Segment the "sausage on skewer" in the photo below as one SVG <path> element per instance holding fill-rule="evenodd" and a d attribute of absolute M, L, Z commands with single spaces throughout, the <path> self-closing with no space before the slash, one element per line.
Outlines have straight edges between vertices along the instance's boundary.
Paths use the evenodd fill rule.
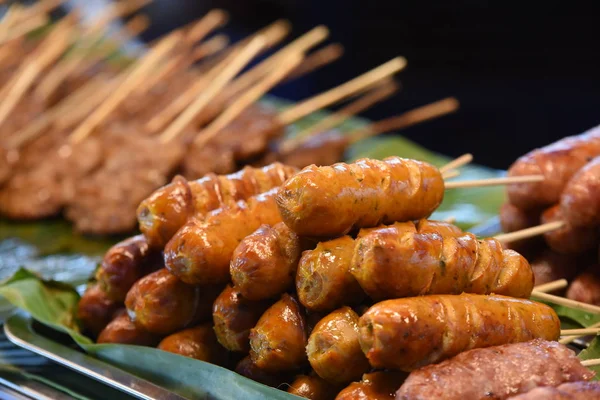
<path fill-rule="evenodd" d="M 571 225 L 579 227 L 597 227 L 600 223 L 600 157 L 596 157 L 577 172 L 568 182 L 561 196 L 560 201 L 561 210 L 564 217 Z"/>
<path fill-rule="evenodd" d="M 564 221 L 565 223 L 561 228 L 545 233 L 544 238 L 549 247 L 558 253 L 565 254 L 579 254 L 592 249 L 596 246 L 599 240 L 599 234 L 596 227 L 575 227 L 565 220 L 561 207 L 557 205 L 544 211 L 542 215 L 541 222 L 546 223 L 558 221 Z"/>

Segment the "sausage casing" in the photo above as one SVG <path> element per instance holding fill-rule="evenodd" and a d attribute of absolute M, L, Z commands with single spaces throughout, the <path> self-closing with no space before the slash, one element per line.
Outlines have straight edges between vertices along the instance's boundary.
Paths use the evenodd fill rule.
<path fill-rule="evenodd" d="M 556 341 L 560 334 L 560 322 L 555 312 L 546 305 L 526 300 L 494 295 L 460 294 L 462 295 L 433 295 L 383 301 L 374 305 L 359 319 L 360 339 L 361 346 L 372 366 L 376 368 L 392 368 L 408 371 L 452 357 L 461 352 L 475 348 L 486 347 L 510 343 L 527 341 L 537 338 Z"/>
<path fill-rule="evenodd" d="M 402 383 L 406 378 L 406 373 L 395 371 L 378 371 L 363 375 L 361 382 L 354 382 L 337 394 L 336 400 L 391 400 L 395 399 L 395 393 Z"/>
<path fill-rule="evenodd" d="M 559 204 L 544 211 L 542 215 L 541 222 L 546 223 L 558 221 L 564 221 L 565 223 L 562 227 L 545 233 L 544 238 L 547 244 L 550 248 L 558 253 L 565 254 L 578 254 L 595 248 L 599 240 L 598 230 L 594 227 L 575 227 L 567 221 L 566 222 Z"/>
<path fill-rule="evenodd" d="M 166 337 L 158 344 L 158 349 L 169 352 L 204 361 L 219 365 L 222 365 L 227 360 L 227 352 L 218 342 L 212 327 L 211 323 L 206 323 L 193 328 L 189 328 Z"/>
<path fill-rule="evenodd" d="M 339 388 L 336 386 L 329 383 L 318 376 L 312 375 L 299 375 L 291 384 L 287 391 L 289 393 L 312 400 L 334 400 Z"/>
<path fill-rule="evenodd" d="M 600 265 L 594 265 L 576 277 L 570 284 L 567 290 L 566 297 L 573 300 L 600 306 Z"/>
<path fill-rule="evenodd" d="M 510 202 L 519 208 L 527 209 L 547 207 L 557 203 L 564 188 L 570 178 L 591 159 L 600 154 L 600 127 L 596 127 L 580 135 L 568 137 L 545 147 L 535 150 L 519 158 L 508 170 L 508 176 L 537 175 L 543 175 L 545 179 L 540 182 L 507 185 L 507 191 Z"/>
<path fill-rule="evenodd" d="M 596 381 L 578 381 L 576 382 L 572 382 L 564 383 L 556 387 L 551 386 L 539 387 L 522 394 L 509 398 L 509 400 L 596 400 L 600 399 L 600 382 Z"/>
<path fill-rule="evenodd" d="M 93 336 L 97 336 L 111 321 L 114 317 L 115 312 L 122 308 L 121 304 L 110 299 L 97 283 L 88 287 L 78 303 L 77 314 L 79 320 L 85 329 L 90 332 Z"/>
<path fill-rule="evenodd" d="M 98 344 L 108 343 L 147 346 L 154 346 L 160 341 L 160 336 L 148 332 L 142 329 L 131 321 L 127 313 L 123 312 L 116 316 L 114 320 L 109 323 L 99 335 L 97 341 Z"/>
<path fill-rule="evenodd" d="M 600 223 L 600 157 L 596 157 L 577 172 L 568 182 L 560 198 L 560 204 L 563 216 L 572 226 L 593 227 L 597 227 Z"/>
<path fill-rule="evenodd" d="M 428 217 L 440 204 L 444 195 L 444 182 L 440 172 L 436 167 L 426 163 L 398 157 L 389 157 L 382 161 L 367 159 L 363 159 L 351 164 L 340 163 L 323 167 L 309 166 L 285 182 L 279 189 L 277 200 L 283 220 L 292 230 L 303 236 L 326 237 L 341 236 L 356 228 L 373 227 L 383 223 L 413 220 Z"/>
<path fill-rule="evenodd" d="M 269 190 L 280 185 L 297 171 L 295 168 L 286 166 L 279 163 L 275 163 L 261 168 L 253 168 L 248 166 L 233 174 L 218 176 L 210 173 L 198 180 L 188 182 L 182 177 L 175 178 L 172 183 L 159 189 L 146 199 L 140 203 L 137 212 L 140 229 L 148 239 L 153 247 L 162 248 L 188 220 L 193 215 L 204 215 L 211 211 Z"/>
<path fill-rule="evenodd" d="M 169 271 L 186 283 L 197 285 L 226 283 L 230 278 L 230 262 L 236 248 L 243 239 L 264 224 L 274 225 L 281 221 L 274 197 L 276 191 L 273 190 L 250 198 L 247 202 L 241 201 L 229 207 L 216 210 L 207 215 L 203 220 L 194 218 L 187 222 L 167 244 L 164 251 L 165 264 Z"/>

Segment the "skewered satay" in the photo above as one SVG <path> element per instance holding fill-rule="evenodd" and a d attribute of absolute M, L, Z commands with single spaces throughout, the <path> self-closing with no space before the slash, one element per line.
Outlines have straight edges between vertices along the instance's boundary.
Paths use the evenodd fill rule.
<path fill-rule="evenodd" d="M 218 342 L 210 322 L 193 328 L 189 328 L 173 334 L 163 339 L 158 345 L 158 349 L 196 359 L 218 365 L 223 365 L 227 360 L 227 351 Z"/>
<path fill-rule="evenodd" d="M 390 368 L 410 371 L 432 363 L 438 362 L 470 349 L 532 340 L 538 338 L 549 340 L 557 340 L 560 335 L 560 321 L 553 309 L 543 304 L 525 300 L 496 295 L 461 294 L 463 295 L 434 295 L 383 301 L 374 305 L 359 319 L 360 339 L 361 346 L 372 366 L 378 368 Z"/>
<path fill-rule="evenodd" d="M 411 400 L 429 398 L 435 398 L 441 400 L 478 399 L 492 396 L 496 399 L 501 400 L 517 394 L 527 392 L 539 386 L 557 386 L 566 382 L 587 381 L 593 377 L 594 373 L 583 366 L 573 351 L 558 343 L 541 340 L 534 340 L 529 342 L 508 344 L 486 348 L 467 351 L 436 365 L 431 365 L 412 372 L 397 392 L 396 400 Z"/>

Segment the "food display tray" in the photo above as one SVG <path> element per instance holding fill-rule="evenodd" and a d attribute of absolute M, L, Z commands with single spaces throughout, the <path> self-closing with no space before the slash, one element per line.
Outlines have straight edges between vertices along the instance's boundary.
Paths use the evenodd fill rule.
<path fill-rule="evenodd" d="M 91 356 L 76 348 L 73 342 L 69 343 L 67 339 L 49 338 L 45 331 L 56 333 L 48 328 L 42 327 L 28 314 L 24 312 L 16 312 L 7 319 L 4 324 L 4 332 L 9 341 L 17 346 L 30 351 L 120 391 L 140 399 L 182 400 L 186 398 Z"/>

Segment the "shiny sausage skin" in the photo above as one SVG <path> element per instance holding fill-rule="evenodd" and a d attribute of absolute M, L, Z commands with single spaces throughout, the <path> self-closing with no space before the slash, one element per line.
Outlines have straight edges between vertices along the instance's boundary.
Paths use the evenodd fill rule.
<path fill-rule="evenodd" d="M 162 248 L 193 215 L 201 216 L 224 205 L 229 205 L 269 190 L 280 185 L 297 171 L 295 168 L 286 166 L 279 163 L 274 163 L 261 168 L 246 167 L 235 173 L 227 175 L 220 175 L 208 174 L 203 178 L 193 181 L 187 181 L 182 177 L 176 177 L 172 183 L 159 189 L 146 199 L 140 203 L 137 212 L 140 229 L 153 247 Z"/>
<path fill-rule="evenodd" d="M 125 303 L 129 316 L 136 325 L 145 330 L 157 334 L 168 335 L 184 328 L 195 321 L 198 309 L 198 304 L 200 297 L 200 292 L 199 288 L 188 285 L 179 280 L 165 269 L 161 269 L 137 281 L 127 295 Z"/>
<path fill-rule="evenodd" d="M 600 157 L 596 157 L 577 172 L 568 182 L 560 198 L 560 204 L 563 216 L 571 225 L 579 227 L 597 227 L 600 223 Z"/>
<path fill-rule="evenodd" d="M 115 301 L 123 302 L 128 292 L 136 281 L 142 277 L 162 267 L 163 261 L 161 252 L 151 249 L 146 239 L 143 235 L 137 235 L 116 244 L 107 251 L 96 273 L 96 279 L 109 298 Z"/>
<path fill-rule="evenodd" d="M 558 229 L 545 233 L 544 238 L 547 244 L 550 248 L 558 253 L 565 254 L 578 254 L 595 248 L 599 240 L 599 235 L 596 227 L 578 227 L 572 226 L 569 222 L 564 219 L 561 208 L 557 205 L 548 209 L 543 212 L 541 220 L 543 224 L 556 221 L 566 221 L 564 226 Z"/>
<path fill-rule="evenodd" d="M 382 161 L 367 159 L 361 159 L 351 164 L 340 163 L 323 167 L 309 166 L 288 180 L 280 187 L 277 197 L 277 202 L 284 222 L 299 235 L 313 237 L 333 237 L 343 235 L 356 228 L 373 227 L 383 223 L 411 220 L 428 217 L 440 204 L 444 195 L 444 182 L 440 172 L 436 167 L 426 163 L 398 157 L 389 157 Z"/>
<path fill-rule="evenodd" d="M 293 286 L 299 260 L 303 250 L 308 248 L 306 241 L 302 239 L 281 222 L 273 226 L 263 225 L 257 230 L 243 239 L 235 250 L 230 265 L 230 271 L 233 283 L 245 298 L 252 300 L 259 300 L 277 297 Z"/>
<path fill-rule="evenodd" d="M 166 337 L 158 344 L 158 349 L 207 362 L 219 365 L 224 364 L 227 359 L 227 352 L 218 342 L 212 327 L 211 323 L 206 323 L 196 327 L 183 330 Z"/>
<path fill-rule="evenodd" d="M 225 283 L 230 280 L 230 271 L 229 266 L 234 252 L 239 243 L 263 224 L 274 225 L 281 221 L 275 201 L 275 189 L 268 192 L 249 198 L 247 202 L 241 201 L 234 205 L 213 211 L 202 220 L 194 218 L 187 222 L 167 244 L 164 251 L 165 263 L 168 270 L 184 282 L 196 285 L 204 285 Z"/>
<path fill-rule="evenodd" d="M 384 301 L 374 305 L 359 319 L 360 339 L 361 347 L 374 368 L 390 368 L 409 371 L 453 357 L 457 354 L 474 348 L 487 347 L 510 343 L 527 341 L 537 338 L 556 340 L 560 335 L 560 322 L 555 312 L 549 306 L 527 300 L 495 295 L 460 294 L 462 295 L 433 295 Z"/>
<path fill-rule="evenodd" d="M 250 349 L 249 342 L 250 329 L 254 327 L 262 315 L 269 307 L 271 303 L 267 301 L 252 301 L 245 299 L 237 289 L 227 286 L 223 292 L 216 299 L 213 306 L 213 315 L 214 329 L 219 343 L 230 351 L 243 352 L 247 353 Z"/>
<path fill-rule="evenodd" d="M 395 397 L 395 393 L 402 383 L 406 378 L 406 373 L 395 371 L 379 371 L 365 374 L 360 382 L 356 382 L 352 383 L 338 394 L 335 400 L 393 400 Z"/>
<path fill-rule="evenodd" d="M 259 368 L 269 371 L 289 371 L 299 369 L 307 364 L 307 356 L 305 350 L 307 342 L 307 337 L 305 317 L 296 299 L 284 293 L 279 301 L 272 306 L 263 314 L 254 328 L 250 331 L 250 356 L 252 360 Z"/>
<path fill-rule="evenodd" d="M 600 265 L 594 265 L 578 276 L 571 282 L 566 294 L 567 298 L 581 302 L 587 303 L 600 306 Z"/>
<path fill-rule="evenodd" d="M 506 233 L 525 229 L 534 226 L 539 225 L 540 219 L 540 212 L 536 210 L 523 210 L 509 203 L 505 203 L 501 206 L 499 214 L 502 231 Z"/>
<path fill-rule="evenodd" d="M 254 381 L 273 387 L 278 387 L 281 383 L 289 381 L 289 377 L 288 374 L 277 371 L 267 371 L 258 367 L 251 360 L 250 356 L 246 356 L 235 366 L 235 372 Z"/>
<path fill-rule="evenodd" d="M 563 383 L 557 387 L 548 386 L 536 388 L 526 393 L 509 398 L 509 400 L 600 400 L 600 382 L 596 381 L 586 382 L 588 381 L 580 381 L 576 382 Z"/>
<path fill-rule="evenodd" d="M 596 127 L 580 135 L 568 137 L 545 147 L 535 150 L 519 158 L 508 170 L 508 176 L 537 175 L 543 175 L 546 180 L 539 182 L 507 185 L 507 191 L 510 203 L 522 209 L 527 209 L 547 207 L 557 203 L 564 188 L 570 178 L 582 167 L 593 158 L 600 155 L 600 127 Z"/>
<path fill-rule="evenodd" d="M 555 386 L 566 382 L 592 379 L 594 373 L 581 365 L 574 352 L 562 344 L 540 340 L 524 342 L 471 350 L 460 354 L 453 358 L 436 365 L 431 365 L 412 372 L 396 394 L 396 400 L 423 400 L 430 399 L 443 400 L 492 399 L 502 400 L 519 393 L 526 392 L 538 386 Z"/>
<path fill-rule="evenodd" d="M 97 283 L 88 287 L 78 303 L 77 316 L 84 329 L 90 332 L 93 336 L 97 336 L 110 322 L 114 317 L 115 312 L 122 308 L 122 304 L 111 300 Z"/>
<path fill-rule="evenodd" d="M 501 244 L 494 239 L 478 240 L 473 234 L 465 233 L 459 234 L 432 230 L 426 234 L 412 230 L 407 230 L 397 225 L 372 230 L 356 240 L 350 271 L 367 294 L 372 298 L 377 300 L 433 294 L 459 294 L 463 292 L 482 294 L 494 293 L 515 297 L 526 298 L 530 296 L 534 282 L 533 272 L 527 260 L 519 254 L 511 250 L 503 250 Z"/>
<path fill-rule="evenodd" d="M 337 386 L 331 384 L 318 376 L 300 375 L 293 381 L 287 391 L 289 393 L 312 400 L 334 400 L 336 395 L 339 390 Z"/>
<path fill-rule="evenodd" d="M 350 307 L 343 307 L 329 314 L 316 325 L 311 333 L 306 350 L 310 364 L 319 376 L 329 382 L 343 384 L 359 379 L 366 372 L 370 369 L 369 363 L 362 351 L 359 342 L 358 316 Z"/>
<path fill-rule="evenodd" d="M 97 341 L 98 344 L 108 343 L 147 346 L 154 347 L 160 340 L 160 336 L 146 331 L 135 325 L 130 319 L 126 312 L 122 312 L 114 320 L 109 323 L 99 335 Z"/>

